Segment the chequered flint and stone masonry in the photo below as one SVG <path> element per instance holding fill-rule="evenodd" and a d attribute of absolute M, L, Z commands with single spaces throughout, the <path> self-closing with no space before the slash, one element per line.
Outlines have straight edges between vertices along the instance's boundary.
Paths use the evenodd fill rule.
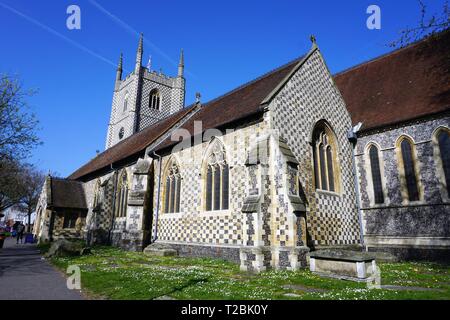
<path fill-rule="evenodd" d="M 82 185 L 86 206 L 78 235 L 63 229 L 61 219 L 56 222 L 58 231 L 52 234 L 61 237 L 83 237 L 92 243 L 107 243 L 139 252 L 152 243 L 169 246 L 177 250 L 180 255 L 218 257 L 239 263 L 242 270 L 261 271 L 273 268 L 293 270 L 307 266 L 308 251 L 329 247 L 347 247 L 389 251 L 402 257 L 443 257 L 448 254 L 450 222 L 448 215 L 450 211 L 442 159 L 437 154 L 436 131 L 450 129 L 450 116 L 446 113 L 439 113 L 426 118 L 364 132 L 359 135 L 355 148 L 348 135 L 354 124 L 343 97 L 334 80 L 317 45 L 313 43 L 311 50 L 304 56 L 203 106 L 200 102 L 146 144 L 143 149 L 127 160 L 75 178 Z M 119 66 L 114 91 L 110 122 L 108 128 L 106 153 L 111 154 L 134 139 L 135 134 L 178 115 L 184 106 L 185 82 L 183 75 L 184 59 L 182 54 L 177 77 L 170 77 L 140 67 L 139 56 L 143 54 L 138 48 L 137 69 L 123 80 Z M 186 129 L 193 120 L 206 126 L 222 116 L 211 110 L 211 104 L 229 100 L 236 103 L 254 89 L 254 96 L 261 90 L 266 90 L 257 101 L 257 107 L 245 117 L 239 117 L 240 110 L 234 109 L 233 121 L 213 127 L 183 145 L 168 143 L 172 135 Z M 413 141 L 422 200 L 412 203 L 404 202 L 405 187 L 399 169 L 398 140 L 404 135 Z M 212 159 L 229 170 L 226 186 L 228 197 L 227 206 L 217 210 L 207 210 L 208 165 Z M 379 148 L 382 180 L 386 203 L 374 204 L 368 149 L 373 143 Z M 43 190 L 38 207 L 40 213 L 34 232 L 43 240 L 49 240 L 48 230 L 55 226 L 48 222 L 54 210 L 47 205 L 49 193 Z M 327 143 L 335 149 L 327 155 L 327 168 L 317 165 L 316 134 L 319 127 L 325 128 Z M 165 212 L 169 200 L 167 181 L 176 167 L 179 204 L 174 213 Z M 334 178 L 332 191 L 319 188 L 315 172 L 319 168 Z M 161 99 L 160 110 L 148 109 L 150 95 L 157 89 Z M 123 214 L 118 214 L 118 207 L 125 204 Z"/>

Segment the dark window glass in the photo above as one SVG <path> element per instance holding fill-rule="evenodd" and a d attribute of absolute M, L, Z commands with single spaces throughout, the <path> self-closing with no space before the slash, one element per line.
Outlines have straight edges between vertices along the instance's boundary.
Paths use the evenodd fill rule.
<path fill-rule="evenodd" d="M 326 168 L 325 163 L 325 159 L 324 148 L 322 144 L 320 144 L 319 147 L 319 159 L 320 165 L 321 183 L 321 189 L 326 190 L 328 190 L 327 185 Z"/>
<path fill-rule="evenodd" d="M 408 140 L 404 139 L 401 143 L 401 149 L 404 167 L 405 177 L 408 194 L 409 201 L 419 201 L 419 194 L 417 182 L 414 159 L 413 157 L 411 144 Z"/>
<path fill-rule="evenodd" d="M 335 191 L 334 179 L 333 160 L 331 147 L 328 147 L 326 151 L 327 155 L 327 164 L 328 170 L 329 186 L 329 190 L 331 191 Z"/>
<path fill-rule="evenodd" d="M 217 165 L 215 165 L 214 170 L 214 195 L 214 210 L 220 210 L 220 184 L 221 178 L 220 167 Z"/>
<path fill-rule="evenodd" d="M 128 188 L 125 187 L 123 191 L 124 197 L 123 199 L 122 216 L 124 216 L 125 218 L 126 214 L 127 205 L 128 195 Z"/>
<path fill-rule="evenodd" d="M 176 179 L 176 183 L 177 189 L 176 194 L 175 211 L 176 212 L 180 212 L 180 205 L 181 187 L 181 177 L 177 176 Z"/>
<path fill-rule="evenodd" d="M 170 213 L 174 213 L 175 212 L 175 208 L 174 207 L 175 203 L 176 185 L 176 181 L 175 177 L 172 177 L 171 179 L 170 196 L 170 200 L 169 211 Z"/>
<path fill-rule="evenodd" d="M 229 195 L 229 169 L 228 165 L 224 165 L 222 171 L 222 210 L 224 210 L 228 209 Z"/>
<path fill-rule="evenodd" d="M 152 110 L 153 109 L 159 110 L 160 106 L 160 96 L 158 91 L 157 90 L 153 90 L 150 94 L 149 101 L 149 106 Z"/>
<path fill-rule="evenodd" d="M 166 178 L 165 195 L 165 207 L 164 212 L 169 213 L 169 209 L 170 195 L 170 177 L 168 177 Z"/>
<path fill-rule="evenodd" d="M 450 133 L 446 131 L 441 131 L 438 135 L 438 140 L 441 159 L 447 188 L 448 195 L 450 198 Z"/>
<path fill-rule="evenodd" d="M 315 145 L 314 144 L 313 151 L 314 171 L 315 183 L 315 185 L 316 189 L 320 189 L 320 185 L 319 168 L 318 161 L 317 148 L 316 150 L 317 146 Z"/>
<path fill-rule="evenodd" d="M 378 152 L 378 148 L 372 145 L 369 150 L 370 163 L 371 169 L 372 180 L 374 193 L 374 199 L 376 204 L 380 204 L 384 203 L 384 197 L 382 185 L 380 166 Z"/>
<path fill-rule="evenodd" d="M 64 214 L 63 227 L 65 229 L 71 229 L 75 228 L 77 217 L 78 219 L 78 214 L 76 213 L 70 212 Z"/>
<path fill-rule="evenodd" d="M 212 209 L 212 170 L 211 166 L 208 166 L 207 174 L 206 191 L 206 209 L 207 211 L 211 211 Z"/>
<path fill-rule="evenodd" d="M 127 97 L 124 101 L 123 111 L 125 112 L 127 109 L 128 102 L 128 98 Z"/>

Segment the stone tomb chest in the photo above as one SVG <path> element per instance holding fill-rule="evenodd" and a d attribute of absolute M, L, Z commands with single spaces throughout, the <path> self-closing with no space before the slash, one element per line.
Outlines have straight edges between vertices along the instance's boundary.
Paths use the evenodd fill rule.
<path fill-rule="evenodd" d="M 357 281 L 371 281 L 377 272 L 377 268 L 374 256 L 365 252 L 341 250 L 320 250 L 309 253 L 310 261 L 310 271 L 320 275 L 343 279 Z"/>

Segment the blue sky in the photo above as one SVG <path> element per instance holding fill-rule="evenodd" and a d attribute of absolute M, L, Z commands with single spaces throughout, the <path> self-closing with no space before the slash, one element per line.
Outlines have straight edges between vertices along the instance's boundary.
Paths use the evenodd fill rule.
<path fill-rule="evenodd" d="M 116 64 L 120 53 L 124 53 L 124 68 L 129 71 L 133 69 L 139 31 L 145 34 L 144 63 L 151 54 L 153 69 L 172 75 L 176 74 L 180 49 L 184 47 L 187 85 L 186 104 L 193 102 L 197 91 L 202 92 L 202 101 L 207 101 L 305 53 L 310 47 L 309 35 L 314 34 L 330 69 L 334 73 L 390 51 L 386 44 L 398 38 L 398 31 L 404 27 L 416 25 L 420 17 L 417 0 L 385 0 L 311 1 L 291 0 L 163 1 L 145 0 L 111 1 L 92 0 L 50 1 L 0 0 L 0 72 L 18 75 L 26 88 L 38 88 L 38 93 L 28 101 L 40 121 L 39 135 L 44 144 L 30 152 L 30 161 L 45 171 L 53 170 L 65 177 L 96 155 L 96 150 L 103 151 L 110 111 Z M 73 3 L 81 8 L 81 30 L 69 30 L 66 26 L 66 9 Z M 370 30 L 366 28 L 367 6 L 375 4 L 381 8 L 381 30 Z M 440 12 L 443 1 L 424 0 L 430 12 Z"/>

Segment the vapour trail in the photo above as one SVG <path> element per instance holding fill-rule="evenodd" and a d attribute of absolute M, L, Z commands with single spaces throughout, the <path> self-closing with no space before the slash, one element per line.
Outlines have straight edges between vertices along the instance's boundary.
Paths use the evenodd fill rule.
<path fill-rule="evenodd" d="M 124 29 L 129 33 L 138 38 L 140 34 L 137 30 L 106 9 L 102 6 L 95 0 L 89 0 L 90 3 L 107 16 L 111 19 L 117 24 Z M 149 38 L 144 35 L 144 43 L 152 48 L 154 52 L 160 55 L 174 66 L 176 67 L 178 66 L 178 62 L 174 60 L 156 45 L 152 42 L 147 39 Z M 195 75 L 189 72 L 186 67 L 185 72 L 195 78 Z"/>
<path fill-rule="evenodd" d="M 95 52 L 81 44 L 67 37 L 50 27 L 27 15 L 1 2 L 0 1 L 0 6 L 17 15 L 23 18 L 29 22 L 35 25 L 52 34 L 68 43 L 77 48 L 93 56 L 114 67 L 116 67 L 116 63 L 110 60 Z"/>

